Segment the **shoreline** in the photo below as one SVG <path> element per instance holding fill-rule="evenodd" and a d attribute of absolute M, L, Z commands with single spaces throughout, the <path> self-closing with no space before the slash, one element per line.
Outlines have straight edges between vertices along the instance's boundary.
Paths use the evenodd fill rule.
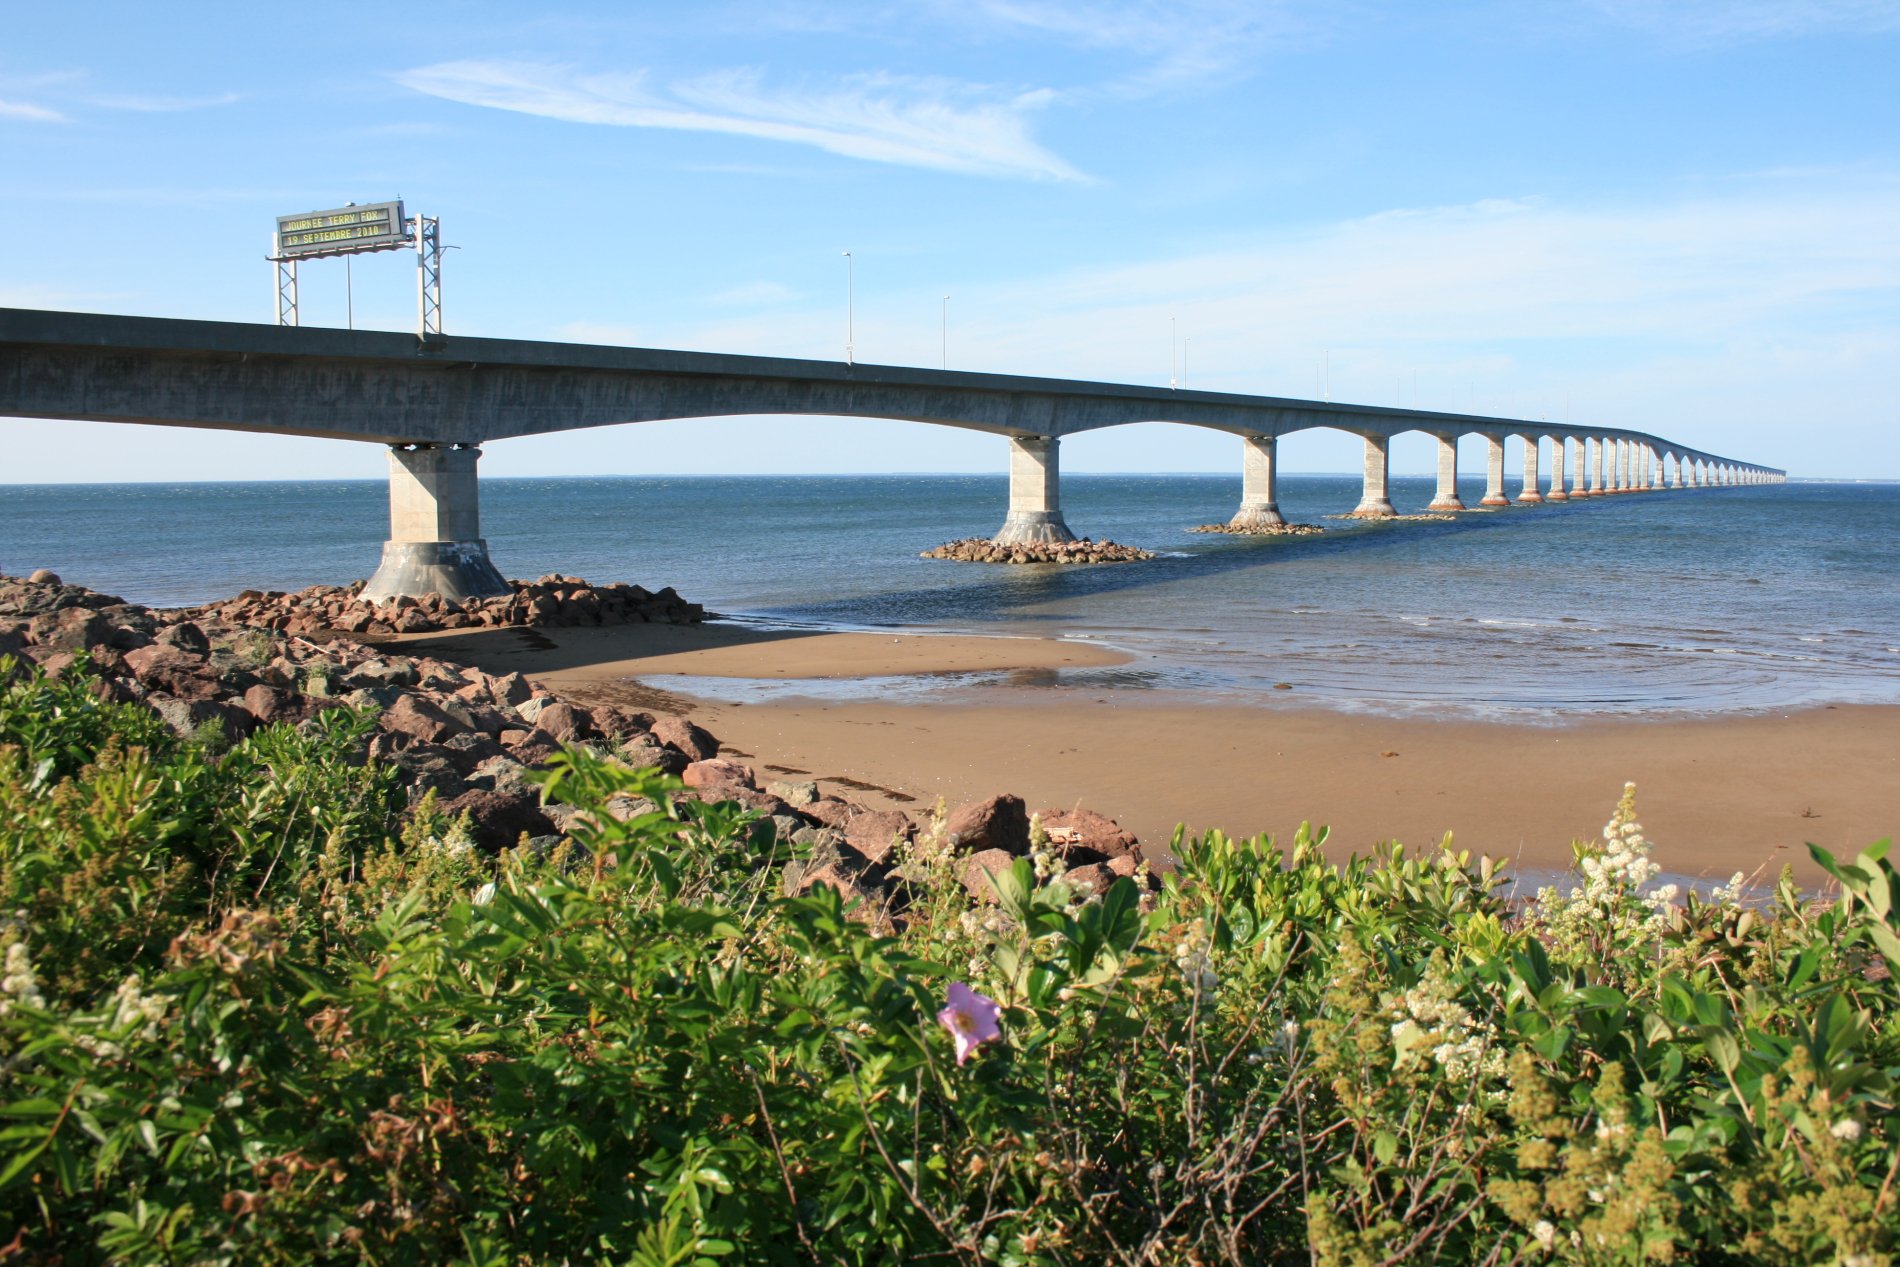
<path fill-rule="evenodd" d="M 1289 840 L 1302 819 L 1332 827 L 1331 850 L 1342 856 L 1395 838 L 1418 850 L 1452 830 L 1459 848 L 1512 860 L 1519 869 L 1552 873 L 1569 867 L 1571 840 L 1596 837 L 1627 781 L 1637 782 L 1639 814 L 1666 870 L 1724 881 L 1738 869 L 1770 884 L 1785 861 L 1805 884 L 1822 878 L 1802 844 L 1808 840 L 1849 857 L 1900 825 L 1900 706 L 1844 704 L 1762 715 L 1573 719 L 1559 725 L 1381 716 L 1337 711 L 1307 701 L 1227 704 L 1131 699 L 1112 689 L 1055 688 L 1025 699 L 995 688 L 958 701 L 900 702 L 798 698 L 739 703 L 650 687 L 641 678 L 843 679 L 1108 666 L 1131 658 L 1106 646 L 1041 639 L 952 634 L 872 634 L 711 626 L 498 630 L 401 639 L 405 650 L 464 660 L 494 672 L 518 670 L 573 700 L 687 713 L 764 772 L 837 784 L 866 805 L 925 813 L 940 796 L 952 804 L 1010 791 L 1037 809 L 1085 805 L 1137 833 L 1152 857 L 1164 852 L 1176 823 Z"/>

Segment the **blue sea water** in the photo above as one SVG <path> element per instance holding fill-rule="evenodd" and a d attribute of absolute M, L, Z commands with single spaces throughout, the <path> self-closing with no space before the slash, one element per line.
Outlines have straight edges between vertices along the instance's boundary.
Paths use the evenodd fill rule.
<path fill-rule="evenodd" d="M 1054 635 L 1097 640 L 1135 654 L 1119 669 L 889 684 L 695 687 L 740 698 L 822 691 L 941 697 L 984 684 L 1147 692 L 1375 710 L 1558 720 L 1594 714 L 1718 713 L 1836 703 L 1900 703 L 1900 485 L 1809 483 L 1657 493 L 1463 515 L 1454 522 L 1366 524 L 1324 518 L 1356 504 L 1356 476 L 1287 476 L 1280 485 L 1286 516 L 1329 527 L 1323 538 L 1239 538 L 1190 534 L 1192 525 L 1225 520 L 1239 501 L 1239 476 L 1069 474 L 1063 478 L 1064 513 L 1074 531 L 1160 551 L 1151 563 L 1074 568 L 985 566 L 919 559 L 919 552 L 951 538 L 991 534 L 1002 520 L 1007 487 L 1003 475 L 484 479 L 483 524 L 493 557 L 507 576 L 550 572 L 668 586 L 732 618 L 780 625 Z M 364 577 L 375 565 L 388 520 L 384 485 L 368 482 L 0 486 L 0 568 L 17 575 L 38 567 L 141 603 L 183 606 L 252 588 L 287 589 Z M 1433 495 L 1431 479 L 1395 478 L 1392 498 L 1402 512 L 1421 510 Z M 1475 506 L 1482 480 L 1466 478 L 1460 492 Z"/>

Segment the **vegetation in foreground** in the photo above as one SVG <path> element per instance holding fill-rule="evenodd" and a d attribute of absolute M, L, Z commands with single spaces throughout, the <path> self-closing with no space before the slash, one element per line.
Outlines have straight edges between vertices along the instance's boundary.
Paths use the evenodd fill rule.
<path fill-rule="evenodd" d="M 1816 854 L 1839 883 L 1830 901 L 1804 899 L 1785 878 L 1768 904 L 1647 892 L 1654 871 L 1627 795 L 1602 840 L 1579 847 L 1575 889 L 1507 908 L 1492 865 L 1441 848 L 1329 864 L 1316 837 L 1177 840 L 1178 869 L 1149 903 L 1127 879 L 1087 902 L 1021 860 L 996 878 L 997 904 L 972 907 L 947 849 L 926 832 L 898 871 L 915 896 L 905 928 L 880 937 L 830 888 L 782 899 L 775 866 L 791 853 L 733 805 L 673 804 L 671 781 L 572 750 L 545 772 L 549 793 L 584 808 L 559 849 L 486 856 L 429 805 L 402 816 L 391 774 L 362 759 L 370 722 L 338 709 L 222 749 L 177 739 L 149 710 L 102 703 L 74 669 L 56 681 L 0 664 L 0 1103 L 0 1258 L 77 1263 L 1157 1263 L 1890 1263 L 1900 1231 L 1894 1104 L 1900 881 L 1882 843 L 1848 864 Z"/>

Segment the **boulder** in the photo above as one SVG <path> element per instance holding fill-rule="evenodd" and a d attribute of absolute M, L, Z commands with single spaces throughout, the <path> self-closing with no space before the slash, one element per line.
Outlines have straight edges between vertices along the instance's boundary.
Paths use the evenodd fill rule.
<path fill-rule="evenodd" d="M 1097 896 L 1105 894 L 1118 877 L 1103 863 L 1090 863 L 1071 868 L 1062 875 L 1062 880 L 1078 893 L 1091 893 Z"/>
<path fill-rule="evenodd" d="M 173 647 L 199 658 L 208 656 L 211 649 L 210 640 L 201 628 L 193 622 L 186 621 L 160 628 L 153 636 L 153 642 L 159 645 Z"/>
<path fill-rule="evenodd" d="M 813 802 L 800 806 L 800 811 L 804 816 L 824 825 L 842 830 L 854 816 L 861 812 L 858 807 L 836 797 L 822 796 Z"/>
<path fill-rule="evenodd" d="M 463 727 L 434 704 L 418 696 L 404 694 L 384 711 L 379 720 L 379 727 L 386 731 L 410 735 L 425 743 L 436 744 L 464 731 Z"/>
<path fill-rule="evenodd" d="M 588 710 L 563 701 L 556 701 L 540 709 L 534 719 L 535 727 L 562 744 L 577 744 L 594 737 L 597 732 Z"/>
<path fill-rule="evenodd" d="M 62 584 L 61 578 L 55 573 L 47 569 L 37 569 L 26 578 L 30 583 L 57 586 Z"/>
<path fill-rule="evenodd" d="M 532 838 L 554 832 L 554 824 L 542 810 L 536 797 L 520 792 L 476 789 L 465 792 L 441 804 L 444 811 L 452 816 L 469 815 L 472 838 L 478 846 L 493 851 L 514 847 L 524 832 Z"/>
<path fill-rule="evenodd" d="M 1039 812 L 1040 823 L 1053 839 L 1064 844 L 1064 856 L 1079 862 L 1092 862 L 1137 853 L 1138 839 L 1109 818 L 1086 808 L 1067 810 L 1048 809 Z M 1093 853 L 1094 857 L 1076 857 L 1082 851 Z"/>
<path fill-rule="evenodd" d="M 28 623 L 28 638 L 38 646 L 61 651 L 81 651 L 89 647 L 109 645 L 115 632 L 110 622 L 95 612 L 83 607 L 69 607 L 35 616 Z"/>
<path fill-rule="evenodd" d="M 689 763 L 689 758 L 675 749 L 662 745 L 651 734 L 642 734 L 622 744 L 619 751 L 622 758 L 630 766 L 636 769 L 657 768 L 666 774 L 677 775 L 684 771 Z"/>
<path fill-rule="evenodd" d="M 815 782 L 774 780 L 767 783 L 766 790 L 778 796 L 793 806 L 810 805 L 818 800 L 818 790 Z"/>
<path fill-rule="evenodd" d="M 682 717 L 665 715 L 655 719 L 651 729 L 652 734 L 662 742 L 685 754 L 695 762 L 702 762 L 716 757 L 719 750 L 719 742 L 706 731 Z"/>
<path fill-rule="evenodd" d="M 874 863 L 888 863 L 900 844 L 909 842 L 915 835 L 915 827 L 907 815 L 897 810 L 863 812 L 851 818 L 844 829 L 846 841 L 860 853 Z"/>
<path fill-rule="evenodd" d="M 205 666 L 204 657 L 172 644 L 156 641 L 150 645 L 125 652 L 125 662 L 130 671 L 142 680 L 152 680 L 164 675 L 177 673 L 194 674 Z"/>
<path fill-rule="evenodd" d="M 299 715 L 296 699 L 293 695 L 268 685 L 258 684 L 247 689 L 242 696 L 242 706 L 256 718 L 258 723 L 266 725 L 296 720 Z"/>
<path fill-rule="evenodd" d="M 1000 848 L 988 848 L 969 854 L 959 865 L 959 879 L 969 893 L 980 902 L 994 903 L 997 898 L 990 874 L 1009 870 L 1016 856 Z"/>
<path fill-rule="evenodd" d="M 960 852 L 971 853 L 998 848 L 1009 854 L 1021 855 L 1029 852 L 1029 820 L 1023 799 L 1012 795 L 1002 794 L 958 807 L 947 819 L 944 834 Z"/>
<path fill-rule="evenodd" d="M 742 790 L 757 790 L 754 785 L 752 770 L 738 763 L 713 758 L 695 761 L 686 766 L 681 776 L 686 786 L 702 793 L 702 799 L 732 799 L 730 794 Z"/>

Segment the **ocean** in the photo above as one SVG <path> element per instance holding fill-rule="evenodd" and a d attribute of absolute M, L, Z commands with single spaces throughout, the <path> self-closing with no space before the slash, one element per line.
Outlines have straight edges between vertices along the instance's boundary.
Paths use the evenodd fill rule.
<path fill-rule="evenodd" d="M 1326 518 L 1357 503 L 1358 477 L 1287 475 L 1279 483 L 1283 514 L 1329 528 L 1322 538 L 1243 538 L 1191 534 L 1192 525 L 1224 521 L 1239 502 L 1238 475 L 1064 475 L 1064 515 L 1075 532 L 1157 550 L 1152 562 L 1074 568 L 994 566 L 919 559 L 919 552 L 953 538 L 990 535 L 1003 521 L 1007 480 L 999 475 L 484 479 L 482 525 L 502 573 L 525 578 L 551 572 L 676 589 L 729 618 L 781 626 L 1064 636 L 1115 645 L 1136 658 L 1117 668 L 846 684 L 695 682 L 692 693 L 742 699 L 819 694 L 944 699 L 987 688 L 1111 690 L 1233 702 L 1317 704 L 1347 710 L 1554 722 L 1594 715 L 1721 714 L 1842 703 L 1900 703 L 1900 484 L 1815 483 L 1663 492 L 1461 515 L 1455 522 L 1360 523 Z M 0 486 L 0 568 L 14 575 L 49 566 L 67 579 L 153 606 L 193 604 L 241 591 L 348 582 L 374 569 L 387 525 L 386 487 L 379 481 Z M 1394 477 L 1391 497 L 1402 514 L 1421 511 L 1434 492 L 1430 477 Z M 1466 476 L 1460 494 L 1475 507 L 1483 479 Z"/>

